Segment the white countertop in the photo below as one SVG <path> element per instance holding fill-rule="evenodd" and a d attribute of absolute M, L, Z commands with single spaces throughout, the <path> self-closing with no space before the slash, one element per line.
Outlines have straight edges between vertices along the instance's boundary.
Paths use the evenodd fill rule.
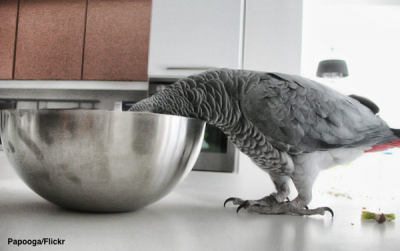
<path fill-rule="evenodd" d="M 400 245 L 400 229 L 397 220 L 380 224 L 373 221 L 361 220 L 360 216 L 363 206 L 369 206 L 368 201 L 350 199 L 316 192 L 310 207 L 329 206 L 336 212 L 333 220 L 329 215 L 308 217 L 288 216 L 283 215 L 271 216 L 252 214 L 243 210 L 238 214 L 231 204 L 224 209 L 223 202 L 227 197 L 236 196 L 248 199 L 258 199 L 274 190 L 267 174 L 253 168 L 249 173 L 233 174 L 202 172 L 193 172 L 169 195 L 152 205 L 134 212 L 113 214 L 91 214 L 65 210 L 50 203 L 35 194 L 16 177 L 0 180 L 0 250 L 166 250 L 295 250 L 397 250 Z M 7 238 L 24 239 L 60 238 L 66 240 L 63 246 L 16 246 L 8 245 Z M 386 202 L 395 214 L 400 215 L 400 205 L 394 198 Z"/>

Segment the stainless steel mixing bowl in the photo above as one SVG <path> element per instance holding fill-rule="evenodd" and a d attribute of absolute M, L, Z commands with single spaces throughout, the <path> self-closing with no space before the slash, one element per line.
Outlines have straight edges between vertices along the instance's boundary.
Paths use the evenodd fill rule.
<path fill-rule="evenodd" d="M 4 149 L 10 162 L 24 182 L 36 193 L 49 201 L 66 208 L 78 210 L 98 212 L 118 212 L 134 210 L 150 204 L 160 199 L 167 194 L 185 177 L 195 164 L 200 151 L 204 133 L 205 122 L 194 119 L 176 116 L 145 113 L 119 112 L 84 110 L 4 110 L 1 114 L 1 134 Z"/>

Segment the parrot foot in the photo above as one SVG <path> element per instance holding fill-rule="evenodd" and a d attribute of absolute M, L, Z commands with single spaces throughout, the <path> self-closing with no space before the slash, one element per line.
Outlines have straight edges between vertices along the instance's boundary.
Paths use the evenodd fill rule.
<path fill-rule="evenodd" d="M 321 207 L 314 209 L 310 209 L 306 206 L 300 206 L 296 200 L 283 202 L 279 202 L 272 196 L 267 196 L 260 200 L 243 200 L 239 198 L 232 197 L 227 199 L 224 204 L 224 208 L 227 202 L 231 202 L 235 205 L 239 205 L 236 212 L 238 212 L 243 208 L 249 212 L 253 212 L 261 214 L 284 214 L 304 216 L 307 215 L 324 215 L 327 211 L 334 217 L 334 213 L 332 209 L 328 207 Z"/>
<path fill-rule="evenodd" d="M 270 196 L 263 197 L 262 199 L 258 200 L 243 200 L 239 198 L 233 197 L 228 198 L 224 203 L 224 208 L 228 202 L 232 202 L 235 205 L 239 205 L 239 206 L 246 202 L 252 204 L 265 204 L 265 205 L 269 204 L 273 204 L 278 203 L 278 202 L 274 196 L 270 195 Z"/>

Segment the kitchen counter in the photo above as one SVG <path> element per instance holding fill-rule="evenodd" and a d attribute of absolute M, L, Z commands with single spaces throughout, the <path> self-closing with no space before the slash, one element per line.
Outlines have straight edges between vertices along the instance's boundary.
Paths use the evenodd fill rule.
<path fill-rule="evenodd" d="M 223 208 L 223 201 L 232 195 L 248 199 L 258 199 L 274 190 L 267 174 L 259 170 L 251 168 L 251 172 L 234 174 L 203 172 L 193 172 L 171 193 L 161 200 L 147 207 L 133 212 L 112 214 L 92 214 L 66 210 L 47 202 L 33 192 L 15 176 L 0 180 L 0 250 L 167 250 L 330 250 L 397 250 L 400 245 L 400 234 L 399 219 L 381 224 L 371 220 L 361 220 L 360 216 L 363 206 L 369 207 L 368 201 L 358 200 L 351 200 L 345 197 L 316 192 L 310 207 L 329 206 L 336 212 L 333 220 L 329 213 L 324 216 L 303 217 L 282 215 L 267 216 L 249 213 L 243 210 L 236 214 L 236 208 L 230 204 Z M 8 245 L 8 238 L 19 239 L 36 239 L 49 238 L 65 240 L 64 245 L 18 246 Z M 400 204 L 394 198 L 386 202 L 394 213 L 400 215 Z"/>

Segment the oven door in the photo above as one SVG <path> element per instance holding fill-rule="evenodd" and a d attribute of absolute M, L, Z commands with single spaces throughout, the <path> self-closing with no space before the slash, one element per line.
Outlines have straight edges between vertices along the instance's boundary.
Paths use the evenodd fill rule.
<path fill-rule="evenodd" d="M 204 139 L 201 152 L 197 161 L 193 169 L 196 170 L 208 171 L 225 172 L 237 172 L 238 158 L 238 150 L 234 146 L 228 139 L 226 135 L 219 129 L 211 125 L 207 125 L 206 127 Z M 175 82 L 178 79 L 174 79 L 150 79 L 149 86 L 149 96 L 150 96 L 164 89 L 169 85 Z"/>

